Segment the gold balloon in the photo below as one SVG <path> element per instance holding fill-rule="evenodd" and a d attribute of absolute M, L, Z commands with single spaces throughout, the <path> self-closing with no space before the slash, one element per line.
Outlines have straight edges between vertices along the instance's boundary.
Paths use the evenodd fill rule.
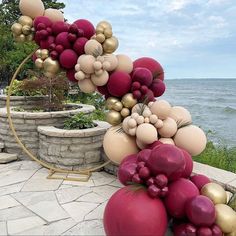
<path fill-rule="evenodd" d="M 37 58 L 35 61 L 35 66 L 40 69 L 44 68 L 43 67 L 43 63 L 44 63 L 42 59 L 41 58 Z"/>
<path fill-rule="evenodd" d="M 25 42 L 26 38 L 24 34 L 22 34 L 20 35 L 15 37 L 15 41 L 21 43 Z"/>
<path fill-rule="evenodd" d="M 34 35 L 32 34 L 26 36 L 26 41 L 28 42 L 33 41 L 34 37 Z"/>
<path fill-rule="evenodd" d="M 41 56 L 42 60 L 44 60 L 49 57 L 49 51 L 46 49 L 42 49 L 41 52 Z"/>
<path fill-rule="evenodd" d="M 127 108 L 123 108 L 120 113 L 121 113 L 122 117 L 124 117 L 124 118 L 130 115 L 130 110 Z"/>
<path fill-rule="evenodd" d="M 106 39 L 103 44 L 103 49 L 105 53 L 112 53 L 117 49 L 119 44 L 117 38 L 113 36 L 113 37 Z"/>
<path fill-rule="evenodd" d="M 25 35 L 29 35 L 31 32 L 31 27 L 27 25 L 24 25 L 22 28 L 22 33 Z"/>
<path fill-rule="evenodd" d="M 31 19 L 29 16 L 21 16 L 18 21 L 22 26 L 28 25 L 26 26 L 32 27 L 33 23 L 32 17 Z"/>
<path fill-rule="evenodd" d="M 104 34 L 100 33 L 98 34 L 97 34 L 95 38 L 99 43 L 103 43 L 104 42 L 106 38 L 105 38 Z"/>
<path fill-rule="evenodd" d="M 101 34 L 99 33 L 103 34 L 104 32 L 104 27 L 102 26 L 97 26 L 96 30 L 96 34 Z"/>
<path fill-rule="evenodd" d="M 201 194 L 211 199 L 214 204 L 225 204 L 227 201 L 227 196 L 226 192 L 223 188 L 223 187 L 218 184 L 214 183 L 209 183 L 205 185 L 204 185 L 202 189 L 201 190 Z"/>
<path fill-rule="evenodd" d="M 44 72 L 44 75 L 48 78 L 53 78 L 57 75 L 56 74 L 49 72 Z"/>
<path fill-rule="evenodd" d="M 44 67 L 45 72 L 49 72 L 53 74 L 55 74 L 59 72 L 60 68 L 60 66 L 57 60 L 54 60 L 50 57 L 48 57 L 44 62 L 43 69 Z"/>
<path fill-rule="evenodd" d="M 221 229 L 223 233 L 231 233 L 235 231 L 236 231 L 236 212 L 231 208 L 227 205 L 223 204 L 217 204 L 216 206 L 215 204 L 216 216 L 216 222 L 215 222 Z"/>
<path fill-rule="evenodd" d="M 98 23 L 97 28 L 99 27 L 103 27 L 105 29 L 109 28 L 112 29 L 112 27 L 110 23 L 106 21 L 102 21 Z"/>
<path fill-rule="evenodd" d="M 35 53 L 35 54 L 37 58 L 41 58 L 41 49 L 38 49 Z"/>
<path fill-rule="evenodd" d="M 18 23 L 14 23 L 11 27 L 11 31 L 16 35 L 19 36 L 17 35 L 21 35 L 22 31 L 22 25 Z"/>
<path fill-rule="evenodd" d="M 104 30 L 104 34 L 106 38 L 108 38 L 112 37 L 113 33 L 111 29 L 109 28 L 107 28 Z"/>
<path fill-rule="evenodd" d="M 122 120 L 121 114 L 119 112 L 112 110 L 110 111 L 106 114 L 106 121 L 112 125 L 114 126 L 120 124 Z"/>
<path fill-rule="evenodd" d="M 133 108 L 133 106 L 137 104 L 137 100 L 133 97 L 132 93 L 129 93 L 123 96 L 121 101 L 124 106 L 124 107 L 129 108 Z"/>
<path fill-rule="evenodd" d="M 121 102 L 117 102 L 113 105 L 113 109 L 116 111 L 120 112 L 122 110 L 123 106 Z"/>
<path fill-rule="evenodd" d="M 117 102 L 119 102 L 119 99 L 118 99 L 114 97 L 109 97 L 106 101 L 106 106 L 110 111 L 112 109 L 114 104 Z"/>

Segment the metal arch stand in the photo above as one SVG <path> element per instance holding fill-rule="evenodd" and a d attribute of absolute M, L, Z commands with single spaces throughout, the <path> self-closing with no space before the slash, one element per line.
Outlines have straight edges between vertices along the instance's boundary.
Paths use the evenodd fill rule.
<path fill-rule="evenodd" d="M 11 115 L 10 102 L 10 98 L 13 85 L 13 83 L 24 64 L 33 56 L 34 52 L 30 54 L 21 62 L 21 63 L 18 67 L 13 76 L 10 84 L 7 96 L 6 106 L 7 110 L 7 114 L 9 126 L 14 136 L 16 141 L 22 149 L 30 158 L 49 170 L 49 175 L 46 177 L 49 179 L 60 179 L 72 181 L 80 181 L 84 182 L 88 181 L 91 175 L 91 173 L 107 165 L 111 162 L 110 160 L 105 162 L 102 164 L 93 168 L 84 169 L 76 171 L 77 170 L 68 170 L 60 168 L 57 168 L 41 160 L 40 160 L 31 153 L 25 146 L 20 139 L 15 129 Z M 79 176 L 77 177 L 69 177 L 67 176 L 71 174 L 76 174 Z M 59 175 L 57 176 L 53 176 L 57 174 L 55 173 L 59 173 Z"/>

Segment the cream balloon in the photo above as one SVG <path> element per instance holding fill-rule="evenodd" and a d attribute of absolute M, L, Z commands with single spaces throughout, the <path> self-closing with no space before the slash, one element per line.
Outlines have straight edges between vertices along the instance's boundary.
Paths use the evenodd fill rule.
<path fill-rule="evenodd" d="M 118 64 L 115 70 L 116 71 L 123 71 L 129 73 L 131 73 L 133 69 L 133 63 L 131 59 L 131 58 L 126 55 L 122 54 L 120 54 L 116 56 L 118 61 Z"/>
<path fill-rule="evenodd" d="M 138 140 L 144 144 L 151 144 L 158 139 L 158 134 L 156 128 L 152 125 L 148 123 L 143 123 L 137 127 L 136 136 Z"/>
<path fill-rule="evenodd" d="M 43 16 L 44 14 L 45 8 L 43 2 L 40 0 L 20 0 L 19 4 L 19 8 L 22 14 L 23 15 L 28 16 L 34 19 L 35 18 L 38 16 Z"/>
<path fill-rule="evenodd" d="M 92 55 L 96 57 L 101 56 L 103 54 L 103 50 L 102 46 L 97 40 L 91 39 L 87 41 L 84 47 L 85 53 L 85 54 L 90 55 Z"/>
<path fill-rule="evenodd" d="M 178 128 L 182 126 L 188 125 L 192 123 L 192 120 L 191 115 L 189 111 L 183 107 L 179 106 L 174 106 L 173 108 L 172 106 L 169 116 L 170 117 L 176 121 Z"/>
<path fill-rule="evenodd" d="M 142 143 L 140 140 L 136 139 L 136 143 L 138 147 L 142 150 L 146 148 L 147 146 L 147 144 Z"/>
<path fill-rule="evenodd" d="M 117 131 L 120 127 L 121 126 L 117 126 L 115 127 L 111 127 L 106 133 L 103 140 L 103 146 L 105 153 L 109 159 L 113 162 L 117 164 L 120 164 L 123 159 L 127 156 L 129 155 L 138 153 L 139 151 L 135 141 L 135 138 L 130 136 L 123 132 L 117 132 Z"/>
<path fill-rule="evenodd" d="M 207 139 L 205 133 L 198 127 L 194 125 L 188 125 L 177 130 L 177 131 L 173 139 L 177 147 L 184 149 L 188 152 L 189 152 L 191 156 L 196 156 L 200 154 L 205 148 L 206 147 Z"/>
<path fill-rule="evenodd" d="M 102 57 L 104 57 L 106 62 L 107 60 L 110 64 L 110 66 L 107 70 L 108 72 L 111 71 L 115 70 L 118 65 L 118 61 L 117 57 L 113 54 L 106 54 Z"/>
<path fill-rule="evenodd" d="M 86 55 L 85 54 L 81 55 L 78 59 L 78 64 L 80 64 L 80 68 L 84 73 L 88 74 L 92 74 L 94 73 L 94 69 L 93 65 L 95 61 L 95 60 L 94 56 L 90 55 Z"/>
<path fill-rule="evenodd" d="M 172 138 L 161 138 L 158 140 L 164 144 L 170 144 L 175 145 L 175 144 Z"/>
<path fill-rule="evenodd" d="M 90 79 L 86 79 L 78 81 L 79 88 L 80 88 L 82 92 L 87 93 L 92 93 L 96 91 L 96 87 L 92 82 Z"/>
<path fill-rule="evenodd" d="M 102 71 L 104 72 L 100 75 L 94 75 L 96 74 L 91 75 L 91 79 L 93 83 L 97 86 L 102 86 L 106 85 L 107 81 L 108 83 L 109 75 L 107 71 Z"/>
<path fill-rule="evenodd" d="M 163 121 L 163 127 L 158 129 L 158 132 L 161 137 L 166 138 L 170 138 L 174 136 L 177 131 L 177 125 L 174 119 L 173 119 L 169 117 L 168 117 L 164 120 Z"/>
<path fill-rule="evenodd" d="M 162 119 L 162 120 L 167 118 L 169 116 L 171 109 L 171 105 L 165 100 L 159 100 L 155 101 L 151 106 L 150 109 L 152 113 L 158 116 L 158 118 Z"/>
<path fill-rule="evenodd" d="M 45 10 L 44 15 L 45 16 L 49 18 L 52 22 L 64 21 L 64 17 L 63 13 L 59 10 L 57 9 L 49 8 Z"/>

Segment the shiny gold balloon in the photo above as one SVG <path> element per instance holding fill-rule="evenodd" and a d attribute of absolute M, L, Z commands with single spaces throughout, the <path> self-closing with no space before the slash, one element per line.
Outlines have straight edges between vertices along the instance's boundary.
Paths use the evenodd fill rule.
<path fill-rule="evenodd" d="M 116 111 L 120 112 L 122 110 L 123 106 L 121 102 L 117 102 L 113 105 L 113 109 Z"/>
<path fill-rule="evenodd" d="M 57 75 L 56 74 L 49 72 L 44 72 L 44 75 L 48 78 L 53 78 Z"/>
<path fill-rule="evenodd" d="M 223 204 L 217 204 L 215 205 L 216 215 L 216 222 L 215 222 L 221 229 L 223 233 L 231 233 L 235 231 L 236 231 L 236 212 L 231 208 L 227 205 Z"/>
<path fill-rule="evenodd" d="M 114 126 L 120 124 L 122 120 L 122 118 L 120 112 L 119 112 L 113 110 L 109 111 L 106 115 L 106 121 L 112 125 Z"/>
<path fill-rule="evenodd" d="M 18 21 L 22 26 L 28 25 L 26 26 L 32 27 L 33 23 L 32 17 L 31 19 L 29 16 L 21 16 Z"/>
<path fill-rule="evenodd" d="M 110 23 L 106 21 L 102 21 L 98 23 L 97 28 L 99 27 L 103 27 L 105 29 L 109 28 L 112 29 L 112 27 Z"/>
<path fill-rule="evenodd" d="M 114 104 L 117 102 L 119 102 L 119 99 L 118 99 L 114 97 L 109 97 L 106 101 L 106 106 L 110 111 L 112 109 Z"/>
<path fill-rule="evenodd" d="M 35 61 L 35 66 L 40 69 L 44 68 L 43 67 L 43 63 L 44 63 L 42 59 L 41 58 L 37 58 Z"/>
<path fill-rule="evenodd" d="M 41 56 L 42 60 L 44 60 L 49 57 L 49 51 L 46 49 L 42 49 L 41 52 Z"/>
<path fill-rule="evenodd" d="M 34 35 L 32 34 L 26 36 L 26 41 L 28 42 L 33 41 L 34 37 Z"/>
<path fill-rule="evenodd" d="M 121 101 L 124 106 L 124 107 L 128 108 L 132 108 L 133 106 L 137 104 L 137 100 L 133 97 L 132 93 L 129 93 L 123 96 Z"/>
<path fill-rule="evenodd" d="M 112 37 L 105 40 L 103 44 L 103 49 L 105 53 L 112 53 L 117 49 L 119 44 L 117 38 L 113 36 Z"/>
<path fill-rule="evenodd" d="M 22 25 L 18 23 L 14 23 L 11 27 L 11 30 L 14 34 L 18 36 L 22 34 Z"/>
<path fill-rule="evenodd" d="M 15 37 L 15 41 L 21 43 L 25 42 L 26 38 L 24 34 L 22 34 L 20 35 Z"/>
<path fill-rule="evenodd" d="M 105 29 L 103 26 L 97 26 L 96 30 L 96 34 L 101 34 L 99 33 L 103 34 Z"/>
<path fill-rule="evenodd" d="M 29 35 L 31 32 L 31 27 L 27 25 L 24 25 L 22 28 L 22 33 L 25 35 Z"/>
<path fill-rule="evenodd" d="M 130 110 L 127 108 L 123 108 L 120 112 L 123 118 L 124 116 L 124 118 L 130 115 Z"/>
<path fill-rule="evenodd" d="M 104 34 L 106 38 L 108 38 L 112 37 L 113 33 L 111 29 L 109 28 L 107 28 L 104 30 Z"/>
<path fill-rule="evenodd" d="M 202 189 L 201 190 L 201 194 L 211 199 L 214 204 L 225 204 L 227 201 L 227 196 L 226 192 L 223 188 L 223 187 L 218 184 L 214 183 L 209 183 L 205 185 L 204 185 Z"/>
<path fill-rule="evenodd" d="M 103 43 L 104 42 L 106 38 L 105 38 L 104 34 L 100 33 L 98 34 L 97 34 L 95 38 L 99 43 Z"/>
<path fill-rule="evenodd" d="M 41 58 L 41 49 L 38 49 L 35 53 L 35 54 L 37 58 Z"/>
<path fill-rule="evenodd" d="M 60 66 L 57 60 L 54 60 L 50 57 L 48 57 L 44 62 L 43 69 L 44 67 L 45 72 L 49 72 L 53 74 L 55 74 L 59 72 L 60 68 Z"/>

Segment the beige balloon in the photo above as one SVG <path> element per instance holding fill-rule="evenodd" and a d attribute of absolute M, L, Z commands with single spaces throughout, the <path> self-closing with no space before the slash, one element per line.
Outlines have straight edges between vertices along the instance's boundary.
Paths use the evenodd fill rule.
<path fill-rule="evenodd" d="M 102 71 L 104 72 L 100 75 L 98 75 L 92 74 L 91 77 L 92 82 L 97 86 L 103 86 L 107 84 L 109 77 L 109 75 L 107 71 Z"/>
<path fill-rule="evenodd" d="M 161 138 L 158 140 L 164 144 L 168 144 L 175 145 L 175 144 L 172 138 Z"/>
<path fill-rule="evenodd" d="M 158 140 L 158 134 L 156 128 L 152 125 L 148 123 L 143 123 L 137 127 L 136 135 L 137 139 L 143 143 L 144 144 L 151 144 L 155 141 Z"/>
<path fill-rule="evenodd" d="M 129 130 L 128 122 L 130 118 L 130 117 L 131 116 L 127 117 L 123 120 L 122 125 L 122 129 L 123 127 L 124 132 L 128 134 Z"/>
<path fill-rule="evenodd" d="M 135 138 L 128 135 L 124 132 L 117 132 L 117 131 L 120 127 L 121 126 L 117 126 L 115 127 L 111 127 L 106 133 L 104 137 L 103 144 L 103 146 L 105 153 L 109 159 L 113 162 L 117 164 L 120 164 L 123 159 L 127 156 L 133 154 L 135 154 L 139 152 L 139 150 L 136 144 Z"/>
<path fill-rule="evenodd" d="M 123 71 L 129 73 L 131 73 L 133 70 L 133 63 L 131 59 L 131 58 L 126 55 L 122 54 L 119 54 L 116 56 L 118 61 L 118 65 L 115 70 L 116 71 Z"/>
<path fill-rule="evenodd" d="M 227 202 L 227 194 L 223 187 L 220 185 L 216 183 L 209 183 L 205 185 L 204 185 L 201 190 L 201 195 L 203 195 L 209 198 L 215 204 L 226 204 Z"/>
<path fill-rule="evenodd" d="M 86 79 L 78 81 L 79 88 L 80 88 L 82 92 L 87 93 L 92 93 L 96 91 L 96 87 L 92 82 L 90 79 Z"/>
<path fill-rule="evenodd" d="M 19 4 L 19 8 L 22 14 L 30 17 L 34 19 L 35 18 L 38 16 L 43 16 L 44 14 L 45 8 L 43 2 L 40 0 L 20 0 Z"/>
<path fill-rule="evenodd" d="M 169 117 L 168 117 L 164 120 L 163 121 L 163 127 L 158 129 L 158 132 L 161 137 L 166 138 L 170 138 L 174 136 L 177 131 L 177 125 L 174 119 L 173 119 Z"/>
<path fill-rule="evenodd" d="M 173 139 L 174 139 L 175 144 L 180 148 L 184 149 L 190 153 L 192 157 L 193 156 L 196 156 L 200 154 L 205 148 L 207 143 L 207 139 L 205 133 L 198 127 L 194 125 L 188 125 L 177 130 L 177 131 Z"/>
<path fill-rule="evenodd" d="M 42 59 L 41 58 L 37 58 L 35 61 L 35 66 L 40 69 L 44 68 L 43 67 L 43 63 L 44 63 Z"/>
<path fill-rule="evenodd" d="M 110 63 L 110 66 L 107 70 L 107 71 L 111 71 L 115 70 L 118 65 L 118 61 L 117 57 L 113 54 L 106 54 L 102 56 L 106 59 L 104 60 L 107 61 Z"/>
<path fill-rule="evenodd" d="M 88 74 L 92 74 L 94 73 L 94 69 L 93 65 L 96 59 L 91 55 L 86 55 L 85 54 L 81 55 L 78 59 L 78 64 L 80 64 L 80 68 L 84 73 Z"/>
<path fill-rule="evenodd" d="M 162 120 L 166 119 L 169 115 L 171 111 L 171 105 L 165 100 L 159 100 L 155 101 L 151 106 L 150 109 L 152 113 L 158 116 L 158 118 L 162 119 Z"/>
<path fill-rule="evenodd" d="M 126 117 L 130 115 L 130 110 L 127 108 L 123 108 L 120 113 L 121 113 L 122 117 Z"/>
<path fill-rule="evenodd" d="M 148 145 L 141 142 L 143 141 L 141 141 L 136 138 L 136 143 L 138 147 L 142 150 L 146 148 L 147 146 Z"/>
<path fill-rule="evenodd" d="M 95 57 L 101 56 L 103 54 L 103 50 L 102 46 L 97 40 L 91 39 L 87 41 L 84 47 L 85 53 L 85 54 L 89 55 L 93 55 Z"/>
<path fill-rule="evenodd" d="M 236 236 L 236 230 L 228 234 L 225 234 L 225 236 Z"/>
<path fill-rule="evenodd" d="M 216 221 L 215 223 L 221 228 L 222 232 L 226 234 L 227 233 L 231 233 L 235 231 L 236 231 L 236 212 L 231 208 L 227 205 L 223 204 L 217 204 L 216 206 L 215 204 L 216 216 Z"/>
<path fill-rule="evenodd" d="M 170 117 L 176 121 L 178 128 L 182 126 L 188 125 L 192 123 L 192 120 L 191 115 L 189 111 L 183 107 L 179 106 L 174 106 L 173 108 L 172 106 L 169 116 Z"/>
<path fill-rule="evenodd" d="M 44 15 L 45 16 L 49 18 L 52 22 L 63 21 L 64 21 L 64 16 L 62 12 L 60 10 L 56 9 L 49 8 L 45 10 Z"/>

